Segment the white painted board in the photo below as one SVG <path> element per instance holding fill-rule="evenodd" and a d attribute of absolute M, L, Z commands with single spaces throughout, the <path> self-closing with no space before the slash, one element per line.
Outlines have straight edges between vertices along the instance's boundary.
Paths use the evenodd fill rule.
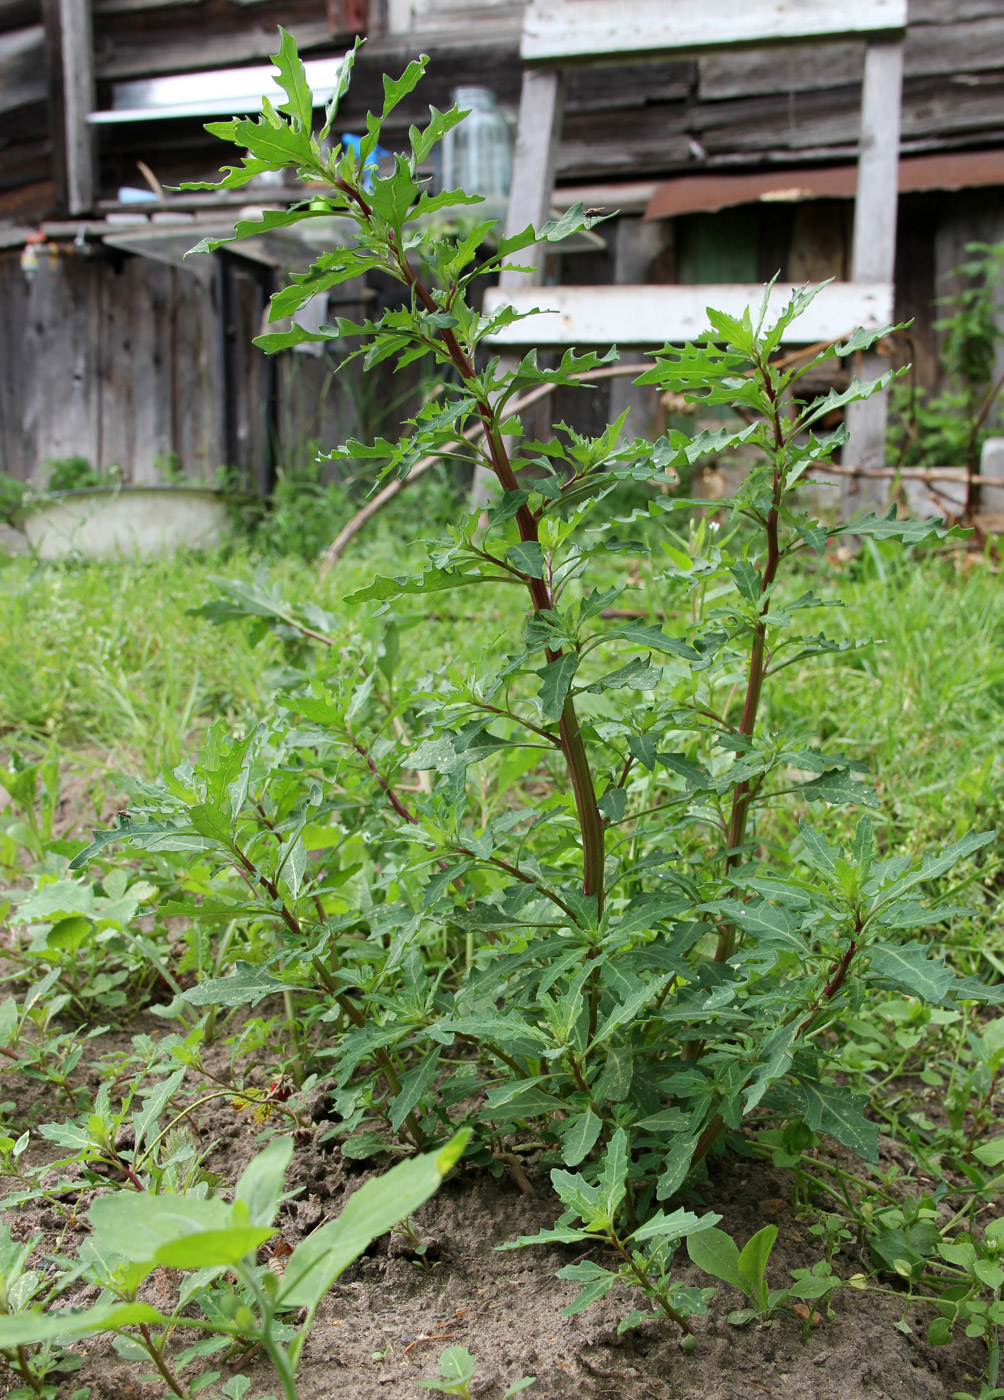
<path fill-rule="evenodd" d="M 906 0 L 717 0 L 700 6 L 691 0 L 633 0 L 629 8 L 620 0 L 533 0 L 525 12 L 521 53 L 524 63 L 579 63 L 597 59 L 615 60 L 626 56 L 656 58 L 668 55 L 703 53 L 745 45 L 761 45 L 870 36 L 875 33 L 902 30 L 906 24 Z"/>
<path fill-rule="evenodd" d="M 736 317 L 748 306 L 758 310 L 764 287 L 757 284 L 558 287 L 486 290 L 483 310 L 486 315 L 508 303 L 521 312 L 540 312 L 505 328 L 490 340 L 493 345 L 519 347 L 538 345 L 591 347 L 628 346 L 658 346 L 690 340 L 708 328 L 706 309 L 710 306 Z M 832 283 L 822 289 L 805 313 L 788 329 L 784 342 L 803 345 L 842 338 L 858 327 L 879 328 L 892 321 L 893 289 L 889 283 Z M 776 284 L 772 292 L 769 314 L 777 317 L 795 289 L 792 284 Z"/>

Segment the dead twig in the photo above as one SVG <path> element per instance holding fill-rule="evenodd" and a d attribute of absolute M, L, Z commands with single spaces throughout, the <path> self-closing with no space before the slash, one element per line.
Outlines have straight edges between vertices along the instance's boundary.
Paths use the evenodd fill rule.
<path fill-rule="evenodd" d="M 444 445 L 439 452 L 423 458 L 415 464 L 405 477 L 391 482 L 380 491 L 348 521 L 329 546 L 321 565 L 320 576 L 322 580 L 339 559 L 349 543 L 368 521 L 403 490 L 412 484 L 444 457 L 453 454 L 457 448 L 477 442 L 484 434 L 483 424 L 477 423 L 467 430 L 462 437 Z M 651 367 L 650 363 L 635 365 L 616 365 L 571 376 L 577 382 L 590 382 L 640 373 Z M 503 410 L 500 420 L 505 421 L 552 393 L 559 385 L 545 384 L 536 387 L 521 398 L 510 401 Z"/>

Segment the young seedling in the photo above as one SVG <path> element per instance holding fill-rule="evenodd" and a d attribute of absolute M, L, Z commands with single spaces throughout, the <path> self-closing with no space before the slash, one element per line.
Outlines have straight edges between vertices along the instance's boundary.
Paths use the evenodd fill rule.
<path fill-rule="evenodd" d="M 608 1294 L 617 1283 L 639 1293 L 657 1312 L 634 1309 L 619 1323 L 619 1332 L 660 1315 L 690 1334 L 688 1315 L 705 1313 L 707 1301 L 714 1291 L 696 1289 L 672 1282 L 669 1265 L 681 1239 L 696 1239 L 699 1233 L 710 1230 L 722 1217 L 712 1212 L 700 1217 L 685 1209 L 655 1214 L 641 1226 L 626 1230 L 619 1224 L 628 1186 L 627 1134 L 621 1128 L 613 1135 L 596 1185 L 588 1182 L 583 1176 L 555 1169 L 551 1174 L 552 1184 L 567 1210 L 554 1227 L 499 1247 L 503 1250 L 544 1243 L 584 1244 L 591 1248 L 601 1240 L 620 1257 L 617 1268 L 609 1269 L 591 1259 L 568 1265 L 558 1271 L 558 1277 L 578 1282 L 581 1292 L 563 1311 L 564 1316 L 575 1315 Z"/>
<path fill-rule="evenodd" d="M 296 1400 L 295 1373 L 320 1301 L 336 1278 L 374 1240 L 426 1201 L 462 1154 L 467 1135 L 460 1134 L 438 1151 L 403 1163 L 357 1189 L 337 1219 L 319 1227 L 293 1250 L 281 1278 L 256 1262 L 255 1251 L 276 1233 L 274 1222 L 293 1145 L 289 1137 L 277 1138 L 245 1168 L 229 1204 L 218 1198 L 128 1193 L 100 1197 L 89 1210 L 93 1231 L 72 1271 L 103 1289 L 94 1308 L 72 1313 L 23 1311 L 0 1318 L 0 1351 L 17 1355 L 58 1338 L 112 1331 L 122 1338 L 129 1356 L 146 1355 L 172 1394 L 188 1400 L 193 1388 L 182 1380 L 167 1345 L 177 1328 L 189 1328 L 261 1345 L 273 1366 L 285 1400 Z M 141 1283 L 158 1267 L 196 1272 L 183 1283 L 176 1311 L 169 1315 L 136 1300 Z M 218 1300 L 206 1296 L 206 1287 L 228 1271 L 238 1278 L 239 1290 Z M 183 1311 L 194 1298 L 203 1308 L 203 1317 L 193 1319 Z M 182 1356 L 183 1365 L 206 1353 L 203 1343 Z M 283 1320 L 288 1314 L 300 1314 L 295 1326 Z"/>
<path fill-rule="evenodd" d="M 416 1384 L 421 1388 L 457 1397 L 461 1400 L 473 1400 L 471 1386 L 475 1376 L 476 1366 L 474 1357 L 463 1347 L 453 1347 L 444 1351 L 439 1358 L 440 1376 L 434 1379 L 421 1379 Z M 524 1376 L 505 1390 L 503 1400 L 508 1400 L 535 1383 L 536 1377 Z"/>
<path fill-rule="evenodd" d="M 812 1322 L 815 1302 L 826 1297 L 841 1285 L 841 1279 L 833 1274 L 831 1266 L 823 1261 L 812 1269 L 793 1270 L 794 1283 L 785 1289 L 771 1290 L 766 1280 L 767 1265 L 778 1235 L 777 1226 L 769 1225 L 755 1233 L 741 1250 L 726 1232 L 713 1228 L 690 1236 L 686 1242 L 691 1261 L 705 1272 L 738 1289 L 750 1299 L 750 1306 L 732 1311 L 726 1320 L 734 1326 L 742 1326 L 757 1317 L 766 1322 L 780 1309 L 791 1311 L 800 1304 L 806 1304 L 803 1335 L 807 1335 Z"/>

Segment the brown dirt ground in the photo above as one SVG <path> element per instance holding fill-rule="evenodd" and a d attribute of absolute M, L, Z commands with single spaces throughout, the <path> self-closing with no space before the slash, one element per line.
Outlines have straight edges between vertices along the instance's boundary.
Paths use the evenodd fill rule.
<path fill-rule="evenodd" d="M 557 1268 L 582 1256 L 574 1247 L 550 1247 L 498 1253 L 493 1246 L 552 1224 L 561 1210 L 545 1173 L 530 1174 L 537 1197 L 526 1196 L 510 1178 L 462 1168 L 414 1218 L 434 1266 L 426 1270 L 415 1261 L 409 1240 L 399 1235 L 382 1238 L 349 1270 L 326 1298 L 304 1353 L 298 1379 L 300 1400 L 413 1400 L 426 1393 L 415 1382 L 437 1375 L 437 1358 L 447 1346 L 465 1345 L 478 1361 L 474 1395 L 494 1400 L 524 1374 L 538 1377 L 526 1394 L 544 1400 L 614 1397 L 649 1400 L 939 1400 L 963 1389 L 977 1393 L 986 1355 L 982 1343 L 961 1338 L 945 1349 L 929 1347 L 923 1339 L 928 1319 L 919 1305 L 909 1309 L 910 1336 L 895 1329 L 904 1301 L 845 1289 L 834 1297 L 835 1319 L 815 1327 L 804 1345 L 795 1319 L 783 1315 L 769 1327 L 732 1328 L 724 1318 L 744 1300 L 722 1285 L 705 1318 L 694 1318 L 698 1346 L 686 1355 L 671 1324 L 650 1323 L 619 1337 L 615 1326 L 635 1303 L 617 1291 L 578 1317 L 560 1316 L 577 1289 L 554 1276 Z M 787 1283 L 789 1268 L 809 1266 L 820 1257 L 820 1244 L 790 1204 L 792 1177 L 757 1159 L 722 1158 L 713 1163 L 705 1204 L 723 1214 L 723 1226 L 743 1241 L 769 1220 L 780 1228 L 768 1276 L 773 1287 Z M 322 1119 L 313 1138 L 300 1133 L 286 1185 L 301 1192 L 280 1211 L 281 1236 L 292 1246 L 333 1213 L 369 1173 L 390 1164 L 344 1160 L 335 1141 L 317 1142 L 327 1124 Z M 84 1367 L 59 1391 L 62 1400 L 83 1384 L 92 1386 L 92 1400 L 160 1400 L 163 1383 L 142 1382 L 145 1367 L 127 1365 L 101 1336 L 79 1345 Z M 217 1141 L 205 1165 L 231 1183 L 258 1147 L 252 1129 L 222 1099 L 202 1121 L 204 1142 Z M 51 1208 L 31 1204 L 7 1211 L 7 1222 L 19 1237 L 41 1230 L 43 1250 L 70 1246 L 75 1232 Z M 16 1104 L 13 1121 L 64 1119 L 70 1110 L 15 1074 L 2 1076 L 0 1096 Z M 252 1382 L 248 1400 L 277 1394 L 269 1365 L 251 1360 L 244 1367 Z M 867 1266 L 853 1246 L 834 1261 L 845 1277 Z M 94 1043 L 94 1054 L 128 1046 L 128 1032 L 117 1031 Z M 37 1137 L 29 1150 L 36 1162 L 59 1154 Z M 678 1272 L 685 1281 L 704 1284 L 681 1251 Z M 144 1015 L 132 1029 L 148 1031 L 163 1023 Z M 151 1284 L 172 1293 L 172 1279 L 154 1277 Z M 68 1300 L 79 1305 L 89 1299 L 86 1290 Z"/>

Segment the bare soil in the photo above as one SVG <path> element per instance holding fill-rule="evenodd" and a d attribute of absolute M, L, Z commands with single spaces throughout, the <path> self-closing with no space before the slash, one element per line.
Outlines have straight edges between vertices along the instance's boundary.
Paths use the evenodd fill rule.
<path fill-rule="evenodd" d="M 722 1285 L 705 1318 L 693 1319 L 698 1345 L 687 1355 L 674 1326 L 651 1322 L 619 1337 L 616 1324 L 636 1303 L 618 1291 L 584 1313 L 567 1319 L 560 1312 L 576 1295 L 575 1285 L 554 1278 L 556 1269 L 583 1256 L 579 1248 L 548 1247 L 498 1253 L 494 1246 L 552 1224 L 561 1211 L 546 1174 L 527 1169 L 536 1196 L 526 1195 L 510 1177 L 461 1168 L 415 1218 L 417 1233 L 428 1245 L 426 1268 L 403 1233 L 382 1238 L 345 1274 L 326 1299 L 307 1345 L 298 1378 L 300 1400 L 417 1400 L 419 1380 L 437 1375 L 437 1358 L 446 1347 L 463 1344 L 477 1360 L 476 1396 L 500 1400 L 506 1387 L 526 1374 L 538 1379 L 526 1394 L 544 1400 L 614 1397 L 663 1400 L 941 1400 L 959 1390 L 977 1391 L 986 1356 L 982 1343 L 961 1338 L 945 1349 L 924 1342 L 929 1317 L 919 1305 L 906 1311 L 911 1333 L 896 1330 L 906 1299 L 843 1289 L 834 1298 L 835 1320 L 821 1320 L 803 1344 L 797 1319 L 782 1315 L 770 1326 L 731 1327 L 725 1317 L 745 1300 Z M 791 1204 L 792 1178 L 758 1159 L 721 1158 L 713 1162 L 704 1201 L 741 1242 L 770 1220 L 780 1231 L 768 1274 L 772 1287 L 787 1283 L 790 1268 L 809 1266 L 821 1257 L 821 1244 Z M 343 1158 L 336 1140 L 318 1141 L 328 1127 L 319 1096 L 316 1132 L 298 1135 L 286 1186 L 300 1193 L 280 1211 L 281 1235 L 291 1247 L 337 1211 L 366 1176 L 391 1164 L 379 1159 L 365 1164 Z M 154 1400 L 167 1393 L 162 1382 L 143 1380 L 147 1368 L 122 1362 L 106 1336 L 79 1344 L 84 1366 L 60 1389 L 60 1400 L 90 1384 L 92 1400 Z M 223 1098 L 201 1120 L 204 1143 L 217 1142 L 205 1166 L 232 1183 L 264 1139 Z M 41 1232 L 40 1254 L 70 1247 L 85 1226 L 67 1221 L 49 1207 L 31 1204 L 7 1211 L 7 1221 L 20 1239 Z M 70 1111 L 13 1073 L 0 1084 L 15 1121 L 64 1119 Z M 242 1367 L 252 1381 L 249 1400 L 277 1393 L 269 1365 L 250 1357 Z M 177 1280 L 162 1270 L 150 1280 L 152 1302 L 169 1306 Z M 853 1246 L 835 1258 L 835 1268 L 846 1278 L 868 1266 Z M 94 1055 L 128 1046 L 128 1030 L 110 1033 L 93 1044 Z M 678 1273 L 685 1281 L 706 1284 L 681 1251 Z M 45 1141 L 32 1138 L 36 1161 L 58 1155 Z M 144 1015 L 133 1029 L 150 1032 L 155 1019 Z M 95 1291 L 81 1290 L 68 1301 L 83 1305 Z"/>

